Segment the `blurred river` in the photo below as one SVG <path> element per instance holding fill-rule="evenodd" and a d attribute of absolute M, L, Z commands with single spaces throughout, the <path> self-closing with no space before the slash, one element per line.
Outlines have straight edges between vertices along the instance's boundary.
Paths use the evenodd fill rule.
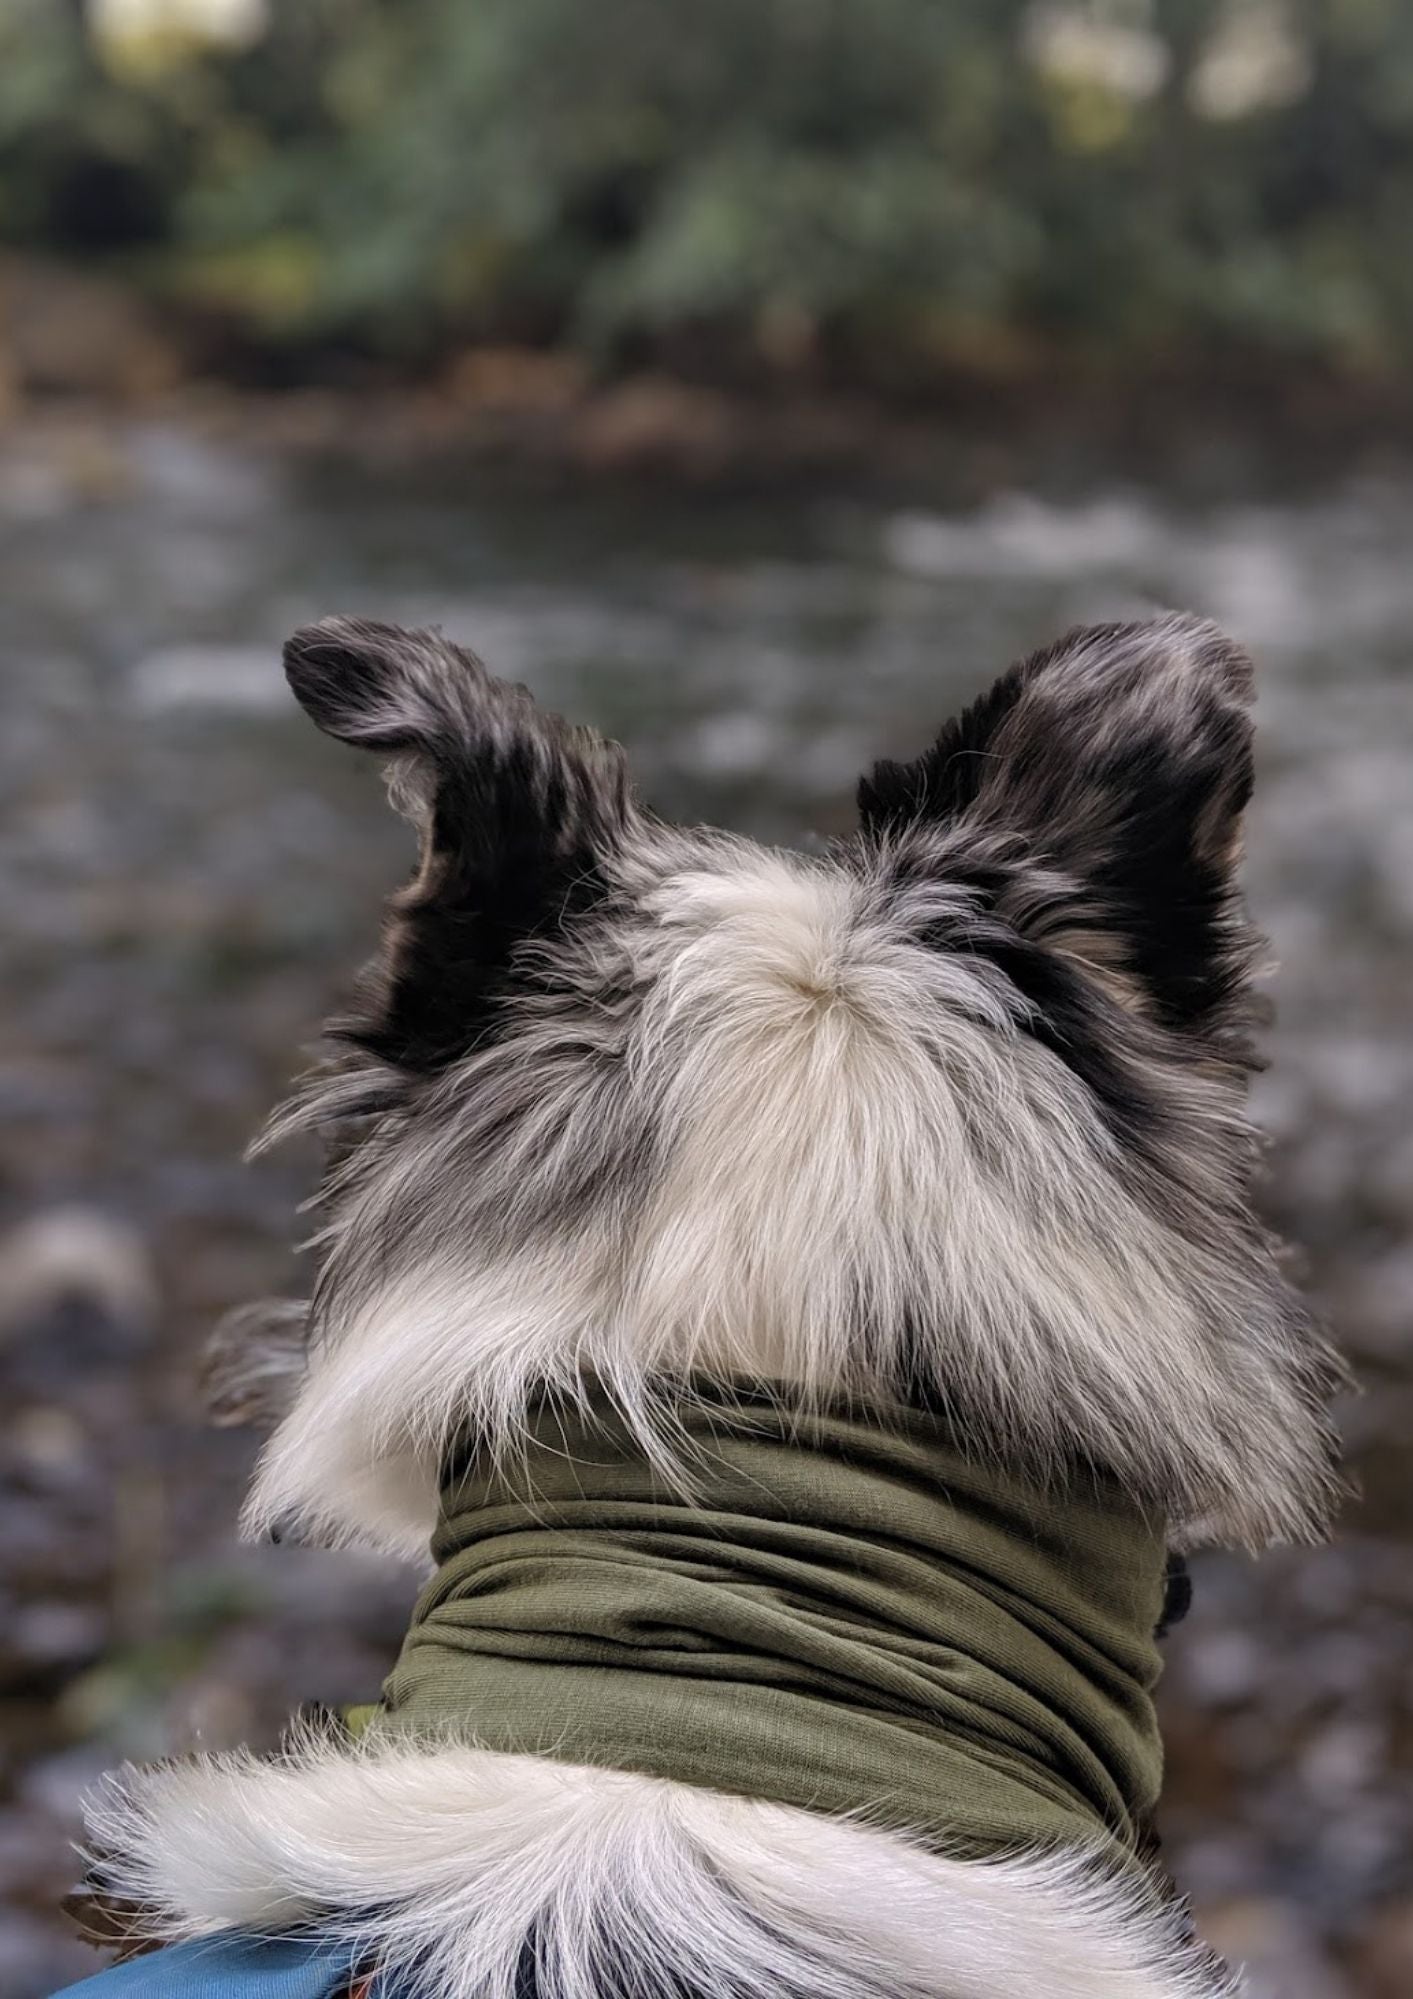
<path fill-rule="evenodd" d="M 854 776 L 877 753 L 906 753 L 1009 660 L 1077 620 L 1178 603 L 1215 614 L 1254 649 L 1261 669 L 1261 780 L 1250 830 L 1249 889 L 1284 969 L 1260 1112 L 1275 1141 L 1270 1208 L 1306 1251 L 1311 1281 L 1370 1389 L 1345 1422 L 1365 1496 L 1332 1549 L 1200 1563 L 1194 1613 L 1172 1642 L 1164 1703 L 1170 1758 L 1166 1841 L 1214 1941 L 1250 1962 L 1265 1999 L 1387 1999 L 1413 1991 L 1413 1035 L 1413 479 L 1392 471 L 1271 490 L 1230 473 L 1168 493 L 1109 483 L 1038 494 L 939 490 L 922 509 L 848 495 L 735 498 L 598 487 L 550 496 L 476 477 L 277 456 L 173 429 L 66 429 L 16 439 L 0 466 L 0 778 L 3 800 L 0 1221 L 45 1224 L 0 1251 L 0 1992 L 35 1999 L 91 1965 L 54 1917 L 77 1793 L 105 1763 L 191 1742 L 266 1741 L 298 1700 L 368 1698 L 391 1654 L 411 1591 L 402 1574 L 356 1558 L 236 1548 L 232 1522 L 252 1443 L 198 1427 L 191 1381 L 202 1334 L 226 1305 L 289 1285 L 308 1155 L 242 1168 L 239 1154 L 376 931 L 378 898 L 408 861 L 409 836 L 384 808 L 375 768 L 317 737 L 285 697 L 278 643 L 301 620 L 335 609 L 443 625 L 549 702 L 624 737 L 655 804 L 781 839 L 845 827 Z M 106 1273 L 101 1293 L 42 1307 L 35 1272 L 79 1258 Z"/>

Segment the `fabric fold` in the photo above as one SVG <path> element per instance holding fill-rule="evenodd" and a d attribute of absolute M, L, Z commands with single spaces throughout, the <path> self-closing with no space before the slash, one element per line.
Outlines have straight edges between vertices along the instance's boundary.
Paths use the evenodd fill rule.
<path fill-rule="evenodd" d="M 673 1408 L 687 1467 L 684 1481 L 665 1475 L 606 1396 L 538 1403 L 513 1464 L 497 1466 L 466 1443 L 451 1453 L 433 1549 L 437 1564 L 371 1725 L 654 1775 L 903 1829 L 937 1850 L 966 1856 L 1081 1843 L 1136 1855 L 1161 1786 L 1161 1749 L 1152 1703 L 1165 1572 L 1164 1532 L 1104 1483 L 1075 1474 L 1063 1490 L 1039 1490 L 963 1455 L 940 1418 L 905 1407 L 842 1408 L 804 1417 L 769 1397 L 707 1390 Z"/>

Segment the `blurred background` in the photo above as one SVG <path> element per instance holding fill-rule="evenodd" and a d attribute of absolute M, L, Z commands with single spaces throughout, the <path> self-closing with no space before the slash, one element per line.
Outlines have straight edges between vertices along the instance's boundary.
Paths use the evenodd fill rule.
<path fill-rule="evenodd" d="M 94 1965 L 58 1917 L 80 1790 L 115 1758 L 272 1737 L 296 1702 L 369 1698 L 392 1655 L 412 1592 L 404 1573 L 356 1558 L 237 1547 L 232 1523 L 253 1440 L 202 1428 L 194 1386 L 203 1334 L 228 1305 L 301 1283 L 294 1245 L 313 1160 L 293 1152 L 245 1170 L 239 1154 L 376 934 L 378 899 L 411 857 L 373 771 L 315 736 L 284 698 L 277 644 L 296 623 L 334 609 L 440 623 L 549 701 L 624 736 L 657 804 L 787 840 L 846 826 L 853 776 L 877 753 L 908 753 L 1007 660 L 1078 619 L 1183 604 L 1221 617 L 1260 657 L 1263 773 L 1250 836 L 1249 888 L 1284 968 L 1260 1113 L 1274 1140 L 1269 1201 L 1369 1391 L 1344 1416 L 1362 1494 L 1330 1549 L 1204 1560 L 1165 1683 L 1168 1853 L 1212 1940 L 1251 1965 L 1257 1999 L 1404 1999 L 1413 1988 L 1413 684 L 1413 9 L 1396 0 L 475 0 L 0 0 L 0 975 L 0 1994 L 37 1999 Z"/>

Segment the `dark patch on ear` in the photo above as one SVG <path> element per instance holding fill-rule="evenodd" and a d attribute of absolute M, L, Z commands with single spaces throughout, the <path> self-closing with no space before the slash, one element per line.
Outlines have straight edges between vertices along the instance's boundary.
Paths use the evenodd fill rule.
<path fill-rule="evenodd" d="M 1068 955 L 1051 950 L 1043 940 L 1046 931 L 1063 926 L 1069 901 L 1047 900 L 1024 870 L 953 845 L 944 859 L 947 886 L 967 891 L 968 904 L 911 930 L 921 944 L 942 953 L 984 958 L 1000 969 L 1025 1004 L 1023 1024 L 1030 1036 L 1062 1061 L 1085 1083 L 1123 1155 L 1141 1155 L 1153 1170 L 1163 1171 L 1163 1150 L 1153 1145 L 1153 1103 L 1142 1079 L 1123 1057 L 1122 1040 L 1113 1034 L 1112 1005 Z M 903 845 L 892 868 L 893 885 L 903 893 L 937 861 L 927 849 Z M 1024 922 L 1014 916 L 1012 907 L 1018 880 L 1026 887 Z"/>
<path fill-rule="evenodd" d="M 470 1050 L 491 1026 L 512 954 L 524 941 L 553 932 L 604 899 L 609 889 L 594 846 L 565 841 L 574 820 L 570 784 L 562 773 L 537 774 L 532 755 L 523 745 L 513 744 L 473 765 L 448 765 L 437 784 L 426 858 L 418 880 L 400 897 L 388 930 L 389 961 L 382 1018 L 359 1037 L 370 1050 L 405 1067 L 437 1067 Z"/>
<path fill-rule="evenodd" d="M 408 637 L 392 627 L 365 620 L 333 619 L 299 629 L 283 646 L 283 664 L 287 680 L 300 705 L 321 730 L 338 739 L 381 750 L 412 748 L 419 742 L 419 715 L 409 702 L 399 672 L 399 643 Z"/>
<path fill-rule="evenodd" d="M 864 830 L 875 833 L 899 833 L 923 819 L 940 820 L 958 817 L 974 804 L 985 781 L 990 742 L 1024 690 L 1032 664 L 1015 665 L 959 716 L 946 723 L 932 746 L 918 759 L 907 763 L 883 759 L 859 780 L 858 806 Z"/>
<path fill-rule="evenodd" d="M 1245 990 L 1251 961 L 1234 881 L 1241 817 L 1252 787 L 1251 670 L 1248 658 L 1215 627 L 1199 619 L 1172 617 L 1145 624 L 1081 628 L 1008 672 L 911 764 L 881 763 L 859 786 L 864 833 L 893 842 L 933 829 L 963 828 L 1011 839 L 1019 861 L 1052 870 L 1073 893 L 1028 917 L 1032 939 L 1083 955 L 1098 944 L 1101 964 L 1134 978 L 1154 1016 L 1169 1028 L 1199 1034 L 1218 1032 Z"/>
<path fill-rule="evenodd" d="M 331 620 L 296 633 L 285 648 L 286 672 L 299 702 L 322 729 L 344 741 L 401 754 L 400 784 L 422 832 L 422 855 L 414 880 L 392 900 L 382 959 L 369 980 L 364 1010 L 340 1030 L 344 1037 L 392 1064 L 416 1070 L 436 1069 L 470 1051 L 492 1030 L 518 946 L 560 928 L 609 894 L 605 864 L 638 822 L 622 749 L 539 708 L 526 689 L 493 679 L 475 656 L 431 631 L 411 631 L 355 620 Z"/>

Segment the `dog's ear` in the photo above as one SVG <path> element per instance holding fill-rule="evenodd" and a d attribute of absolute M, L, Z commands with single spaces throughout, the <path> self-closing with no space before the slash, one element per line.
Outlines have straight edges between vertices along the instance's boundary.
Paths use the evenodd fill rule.
<path fill-rule="evenodd" d="M 356 1023 L 356 1038 L 377 1055 L 411 1068 L 438 1067 L 474 1047 L 517 943 L 552 933 L 568 916 L 604 891 L 604 864 L 638 822 L 620 747 L 539 708 L 524 688 L 493 679 L 474 655 L 431 630 L 410 631 L 356 619 L 329 619 L 296 632 L 283 651 L 286 674 L 299 703 L 323 731 L 341 740 L 394 755 L 390 778 L 394 799 L 419 827 L 423 851 L 414 880 L 394 898 L 378 989 L 369 1018 Z"/>
<path fill-rule="evenodd" d="M 890 847 L 949 834 L 935 850 L 965 873 L 969 840 L 980 853 L 1015 856 L 1017 865 L 997 868 L 990 880 L 1005 883 L 1008 920 L 1019 930 L 1088 962 L 1169 1027 L 1202 1035 L 1223 1026 L 1248 976 L 1251 955 L 1236 886 L 1242 816 L 1252 785 L 1252 670 L 1248 657 L 1213 624 L 1175 614 L 1150 622 L 1081 628 L 1010 670 L 911 764 L 881 763 L 860 785 L 864 831 Z"/>

